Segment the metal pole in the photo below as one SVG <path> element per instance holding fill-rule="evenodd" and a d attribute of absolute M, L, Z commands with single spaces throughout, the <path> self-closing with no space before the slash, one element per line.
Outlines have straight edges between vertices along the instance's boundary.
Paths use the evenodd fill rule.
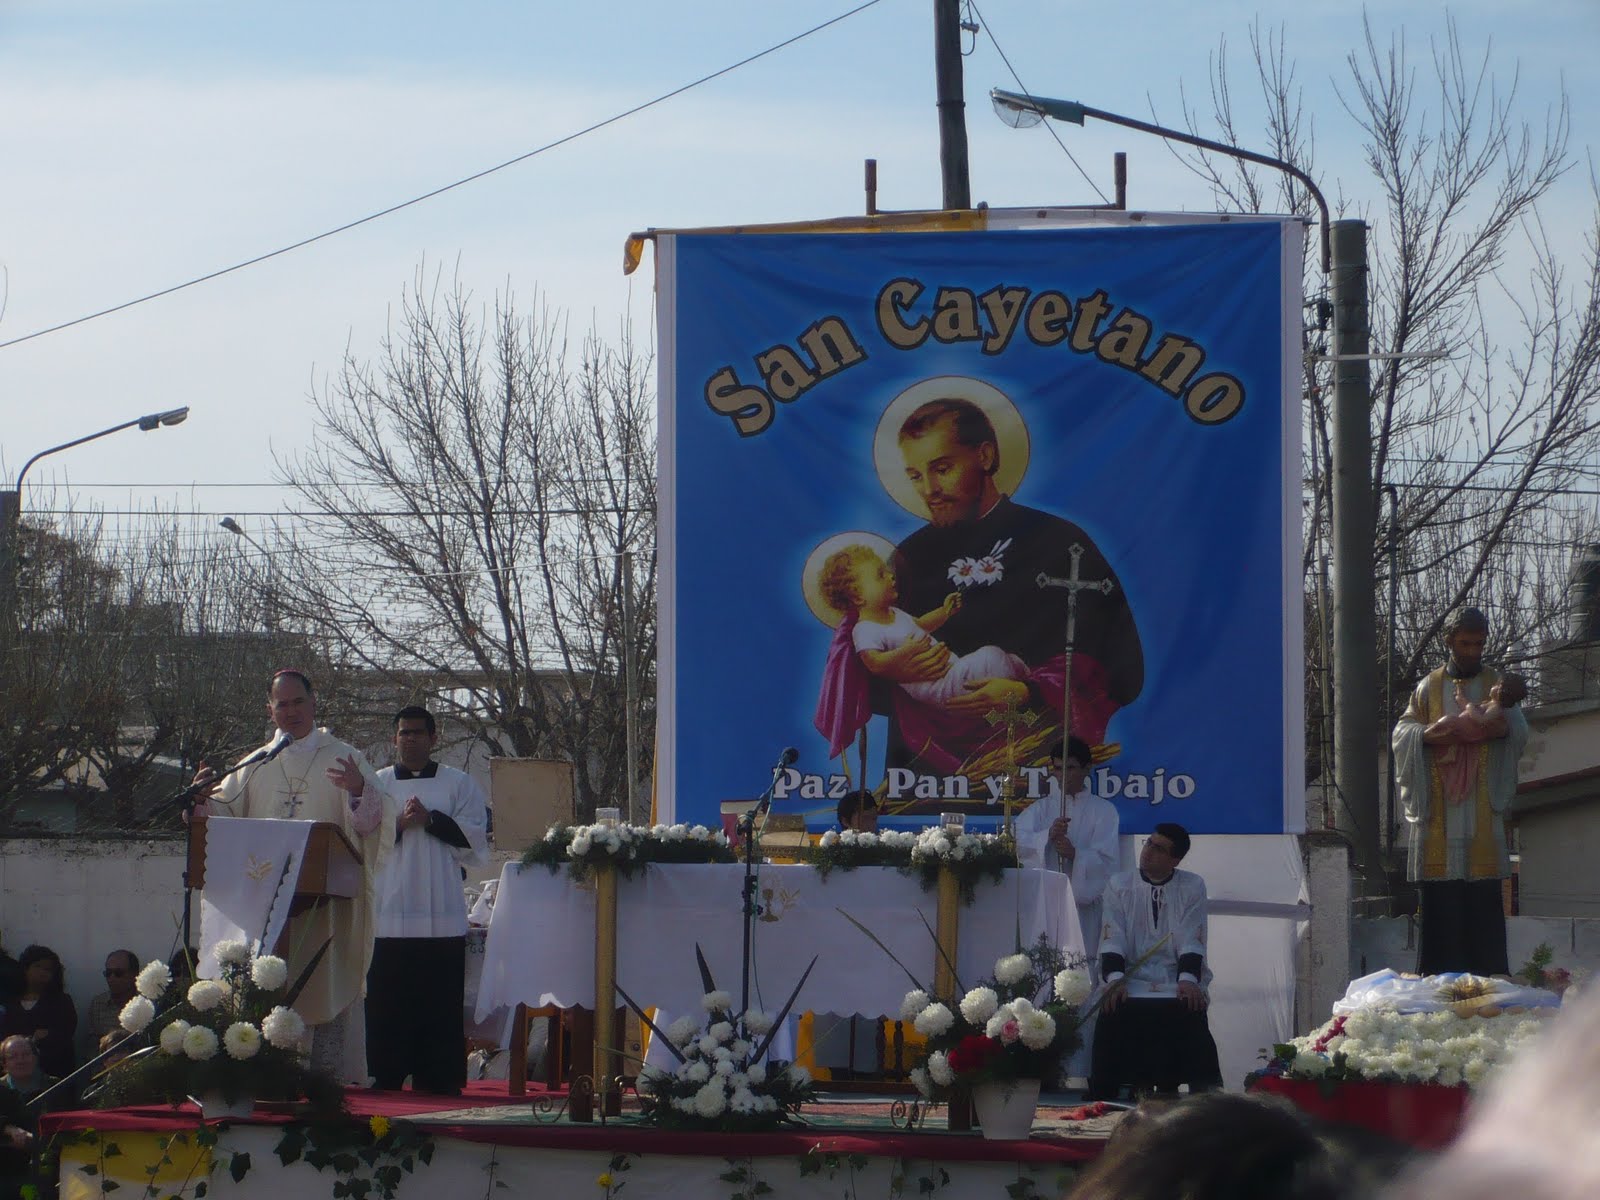
<path fill-rule="evenodd" d="M 0 493 L 0 639 L 4 639 L 0 644 L 9 653 L 11 636 L 16 624 L 16 594 L 19 558 L 20 489 L 2 489 Z"/>
<path fill-rule="evenodd" d="M 1383 488 L 1389 502 L 1389 518 L 1387 532 L 1388 606 L 1384 693 L 1385 698 L 1384 721 L 1386 726 L 1395 721 L 1394 690 L 1397 627 L 1399 526 L 1399 499 L 1397 487 L 1386 483 Z M 1396 819 L 1397 781 L 1396 767 L 1392 746 L 1385 756 L 1387 764 L 1387 797 L 1385 817 L 1384 850 L 1387 862 L 1393 860 L 1398 823 Z"/>
<path fill-rule="evenodd" d="M 1119 151 L 1114 153 L 1114 193 L 1115 197 L 1114 206 L 1120 210 L 1127 210 L 1127 156 L 1126 152 Z"/>
<path fill-rule="evenodd" d="M 636 806 L 637 778 L 637 714 L 638 710 L 633 569 L 633 552 L 623 552 L 622 557 L 623 658 L 625 694 L 625 735 L 627 812 L 630 823 L 640 823 L 641 819 Z"/>
<path fill-rule="evenodd" d="M 934 0 L 935 16 L 935 63 L 940 136 L 940 153 L 944 208 L 948 210 L 965 210 L 971 208 L 967 135 L 964 118 L 964 97 L 959 0 Z"/>
<path fill-rule="evenodd" d="M 1339 813 L 1356 842 L 1369 886 L 1388 891 L 1380 851 L 1377 764 L 1379 691 L 1376 678 L 1375 585 L 1372 558 L 1375 522 L 1371 473 L 1371 449 L 1366 227 L 1360 220 L 1332 222 L 1330 289 L 1333 307 L 1334 371 L 1332 424 L 1335 717 L 1335 782 L 1343 803 Z"/>

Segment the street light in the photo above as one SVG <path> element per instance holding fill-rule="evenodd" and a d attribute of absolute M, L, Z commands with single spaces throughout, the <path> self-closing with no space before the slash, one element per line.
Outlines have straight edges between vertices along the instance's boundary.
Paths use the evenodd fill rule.
<path fill-rule="evenodd" d="M 190 408 L 184 407 L 148 414 L 40 451 L 27 460 L 17 475 L 14 488 L 0 490 L 0 630 L 9 630 L 12 618 L 16 557 L 17 530 L 20 523 L 22 481 L 33 464 L 45 457 L 136 426 L 145 433 L 162 427 L 181 424 L 189 416 Z"/>
<path fill-rule="evenodd" d="M 272 554 L 258 541 L 253 537 L 230 515 L 220 519 L 219 525 L 229 532 L 247 542 L 266 559 L 266 580 L 265 623 L 269 632 L 277 632 L 276 596 L 275 576 L 276 572 L 276 564 Z"/>
<path fill-rule="evenodd" d="M 1013 128 L 1030 128 L 1048 117 L 1083 126 L 1088 117 L 1192 145 L 1217 153 L 1275 168 L 1292 176 L 1306 188 L 1317 204 L 1321 215 L 1321 264 L 1324 275 L 1329 272 L 1331 263 L 1330 216 L 1326 200 L 1310 176 L 1294 165 L 1282 160 L 1184 132 L 1097 109 L 1078 102 L 1011 92 L 996 88 L 991 90 L 990 96 L 997 115 Z"/>

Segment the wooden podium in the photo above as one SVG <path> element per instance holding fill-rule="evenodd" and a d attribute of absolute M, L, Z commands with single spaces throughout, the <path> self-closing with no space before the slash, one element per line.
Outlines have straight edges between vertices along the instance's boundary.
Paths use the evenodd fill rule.
<path fill-rule="evenodd" d="M 363 862 L 360 854 L 338 826 L 330 822 L 312 822 L 295 885 L 290 910 L 291 917 L 304 911 L 317 901 L 324 899 L 353 899 L 361 895 Z M 188 886 L 198 889 L 204 889 L 207 820 L 191 825 L 187 870 Z"/>

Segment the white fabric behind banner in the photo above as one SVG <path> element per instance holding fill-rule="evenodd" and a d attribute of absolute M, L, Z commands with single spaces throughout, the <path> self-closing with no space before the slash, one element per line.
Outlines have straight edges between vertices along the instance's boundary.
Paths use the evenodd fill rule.
<path fill-rule="evenodd" d="M 867 926 L 924 985 L 932 985 L 936 899 L 915 879 L 884 867 L 832 872 L 825 880 L 809 866 L 762 866 L 758 878 L 764 914 L 755 924 L 751 1005 L 773 1013 L 786 999 L 814 954 L 819 958 L 795 1008 L 894 1015 L 912 982 L 876 945 L 841 915 L 841 909 Z M 741 966 L 742 865 L 658 865 L 619 885 L 618 984 L 637 1001 L 676 1013 L 698 1012 L 702 988 L 693 949 L 700 944 L 718 987 L 738 997 Z M 594 897 L 559 873 L 507 864 L 500 879 L 478 995 L 477 1016 L 482 1021 L 498 1006 L 519 1003 L 593 1006 Z M 1042 934 L 1071 953 L 1084 951 L 1067 878 L 1053 871 L 1008 871 L 1003 883 L 979 882 L 975 904 L 962 908 L 957 972 L 966 984 L 992 972 L 995 959 Z"/>
<path fill-rule="evenodd" d="M 310 820 L 210 817 L 207 821 L 205 879 L 201 910 L 201 940 L 196 971 L 200 977 L 219 978 L 215 947 L 221 941 L 240 940 L 254 947 L 260 938 L 259 953 L 270 953 L 285 925 L 312 823 Z"/>
<path fill-rule="evenodd" d="M 1262 1065 L 1260 1051 L 1295 1036 L 1296 948 L 1309 914 L 1304 870 L 1297 837 L 1287 835 L 1196 835 L 1181 866 L 1204 877 L 1208 888 L 1210 961 L 1213 972 L 1209 1023 L 1218 1048 L 1224 1082 L 1228 1090 L 1241 1090 L 1245 1074 Z M 1123 868 L 1133 869 L 1146 835 L 1122 837 Z"/>

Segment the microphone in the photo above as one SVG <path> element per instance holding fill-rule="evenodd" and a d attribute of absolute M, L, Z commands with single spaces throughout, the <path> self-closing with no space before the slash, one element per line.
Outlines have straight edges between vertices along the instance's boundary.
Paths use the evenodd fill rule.
<path fill-rule="evenodd" d="M 281 753 L 294 741 L 293 736 L 286 731 L 280 730 L 272 743 L 260 749 L 239 763 L 234 769 L 269 761 Z"/>
<path fill-rule="evenodd" d="M 752 811 L 752 816 L 764 816 L 769 812 L 775 787 L 782 771 L 796 762 L 799 756 L 798 750 L 793 747 L 787 747 L 781 753 L 773 769 L 771 782 Z"/>

